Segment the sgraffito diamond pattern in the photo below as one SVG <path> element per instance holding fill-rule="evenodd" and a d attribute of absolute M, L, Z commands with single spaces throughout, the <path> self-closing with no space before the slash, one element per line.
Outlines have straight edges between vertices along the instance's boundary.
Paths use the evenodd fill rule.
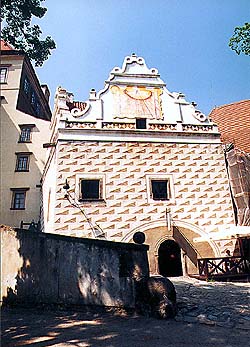
<path fill-rule="evenodd" d="M 233 214 L 231 203 L 228 180 L 224 162 L 223 148 L 218 144 L 169 144 L 133 142 L 129 143 L 121 142 L 62 142 L 59 149 L 55 213 L 55 232 L 80 236 L 91 236 L 91 231 L 87 222 L 80 210 L 70 205 L 64 197 L 63 187 L 66 177 L 69 183 L 71 195 L 75 195 L 76 183 L 76 174 L 105 174 L 105 201 L 101 201 L 82 204 L 81 206 L 93 223 L 97 223 L 106 233 L 109 240 L 120 240 L 129 232 L 139 226 L 150 222 L 165 219 L 166 213 L 166 208 L 171 208 L 172 218 L 195 224 L 207 232 L 216 231 L 221 224 L 233 224 Z M 175 201 L 157 201 L 149 202 L 145 175 L 167 174 L 173 176 L 174 192 L 172 192 Z"/>

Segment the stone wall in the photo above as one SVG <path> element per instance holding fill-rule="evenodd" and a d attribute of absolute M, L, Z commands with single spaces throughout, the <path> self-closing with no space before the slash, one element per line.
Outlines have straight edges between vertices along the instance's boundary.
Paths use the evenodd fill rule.
<path fill-rule="evenodd" d="M 61 304 L 115 306 L 133 308 L 135 304 L 134 279 L 149 275 L 147 255 L 148 246 L 144 245 L 117 243 L 103 240 L 78 238 L 52 234 L 38 233 L 19 229 L 13 230 L 2 226 L 1 231 L 1 251 L 2 267 L 1 300 L 5 303 L 38 304 L 42 303 Z"/>

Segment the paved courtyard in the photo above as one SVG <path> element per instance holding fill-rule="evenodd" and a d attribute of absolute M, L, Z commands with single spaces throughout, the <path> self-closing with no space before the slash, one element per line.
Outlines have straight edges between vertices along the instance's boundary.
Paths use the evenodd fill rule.
<path fill-rule="evenodd" d="M 48 309 L 44 310 L 26 309 L 4 309 L 2 315 L 2 347 L 25 346 L 29 347 L 33 346 L 40 347 L 50 346 L 63 347 L 146 347 L 169 346 L 182 347 L 186 346 L 199 347 L 237 347 L 249 345 L 250 321 L 250 283 L 230 283 L 206 282 L 188 278 L 180 277 L 171 279 L 176 286 L 179 311 L 177 317 L 173 320 L 162 320 L 134 315 L 127 315 L 121 312 L 115 314 L 103 313 L 63 311 Z"/>

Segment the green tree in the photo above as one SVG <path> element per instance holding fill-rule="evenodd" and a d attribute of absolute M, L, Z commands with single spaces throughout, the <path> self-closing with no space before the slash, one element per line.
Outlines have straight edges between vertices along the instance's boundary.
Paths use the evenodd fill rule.
<path fill-rule="evenodd" d="M 243 53 L 247 55 L 250 55 L 250 23 L 245 23 L 245 25 L 241 27 L 236 27 L 234 31 L 234 33 L 229 42 L 229 47 L 233 50 L 239 55 L 239 54 Z"/>
<path fill-rule="evenodd" d="M 29 58 L 35 62 L 35 66 L 41 66 L 48 58 L 52 50 L 56 48 L 56 44 L 52 38 L 48 35 L 43 41 L 40 37 L 42 33 L 40 27 L 36 24 L 32 25 L 31 21 L 33 17 L 42 18 L 48 10 L 40 5 L 45 0 L 1 0 L 1 20 L 3 27 L 1 37 L 15 48 L 23 51 L 27 54 Z"/>

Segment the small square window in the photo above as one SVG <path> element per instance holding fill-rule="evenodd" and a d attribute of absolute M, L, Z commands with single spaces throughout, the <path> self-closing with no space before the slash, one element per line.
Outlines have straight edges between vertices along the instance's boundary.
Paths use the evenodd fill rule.
<path fill-rule="evenodd" d="M 11 209 L 16 210 L 24 210 L 25 208 L 26 197 L 26 193 L 29 188 L 12 188 L 12 196 Z"/>
<path fill-rule="evenodd" d="M 105 186 L 105 180 L 106 182 L 105 174 L 94 174 L 88 173 L 90 174 L 76 174 L 76 178 L 75 193 L 78 198 L 80 202 L 88 202 L 95 201 L 104 202 L 106 197 Z"/>
<path fill-rule="evenodd" d="M 146 118 L 137 118 L 136 121 L 136 129 L 146 129 Z"/>
<path fill-rule="evenodd" d="M 155 200 L 169 200 L 169 181 L 167 180 L 160 180 L 154 179 L 152 180 L 151 181 L 151 189 L 152 199 Z"/>
<path fill-rule="evenodd" d="M 30 153 L 16 153 L 17 157 L 16 162 L 16 168 L 15 170 L 19 172 L 25 171 L 29 171 L 29 165 Z"/>
<path fill-rule="evenodd" d="M 81 193 L 80 199 L 83 200 L 98 200 L 102 199 L 101 188 L 101 180 L 99 179 L 82 179 L 80 182 L 80 195 Z"/>
<path fill-rule="evenodd" d="M 174 182 L 173 175 L 169 174 L 156 174 L 152 175 L 146 175 L 147 195 L 148 201 L 149 203 L 153 203 L 157 201 L 165 201 L 168 203 L 175 203 L 174 192 Z"/>
<path fill-rule="evenodd" d="M 6 83 L 7 81 L 7 76 L 8 68 L 6 67 L 1 67 L 0 70 L 0 83 Z"/>
<path fill-rule="evenodd" d="M 28 125 L 24 125 L 20 126 L 21 128 L 21 132 L 19 140 L 19 142 L 31 142 L 31 137 L 32 127 L 34 126 Z"/>

